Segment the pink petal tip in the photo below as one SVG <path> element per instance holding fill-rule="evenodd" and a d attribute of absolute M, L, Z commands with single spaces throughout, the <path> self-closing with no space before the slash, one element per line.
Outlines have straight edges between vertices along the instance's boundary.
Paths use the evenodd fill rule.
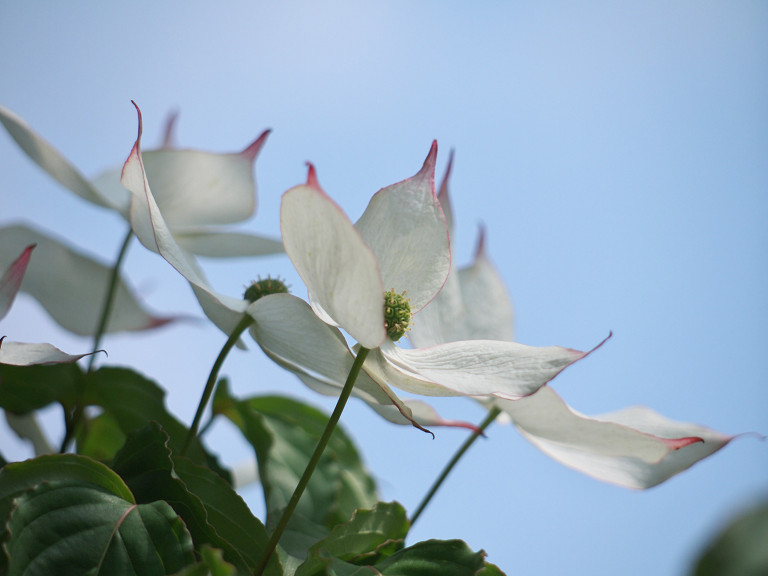
<path fill-rule="evenodd" d="M 478 234 L 476 247 L 475 252 L 475 261 L 485 257 L 485 243 L 486 231 L 485 227 L 482 223 L 478 225 Z"/>
<path fill-rule="evenodd" d="M 449 153 L 449 156 L 445 172 L 439 188 L 438 198 L 440 199 L 441 203 L 445 203 L 448 198 L 449 194 L 449 188 L 448 184 L 450 176 L 452 171 L 452 167 L 454 155 L 454 151 L 452 148 Z"/>
<path fill-rule="evenodd" d="M 314 188 L 318 190 L 322 190 L 317 177 L 316 170 L 314 166 L 311 162 L 307 162 L 308 171 L 306 185 L 310 187 Z"/>
<path fill-rule="evenodd" d="M 706 441 L 700 437 L 684 437 L 675 439 L 659 438 L 665 444 L 672 450 L 677 450 L 695 443 L 703 443 Z"/>
<path fill-rule="evenodd" d="M 253 142 L 244 149 L 241 153 L 244 157 L 248 158 L 250 161 L 254 162 L 265 142 L 267 138 L 271 132 L 271 129 L 267 129 Z"/>
<path fill-rule="evenodd" d="M 175 141 L 175 130 L 179 114 L 175 109 L 168 114 L 166 118 L 163 133 L 162 148 L 167 149 L 171 149 L 175 147 L 174 143 Z"/>

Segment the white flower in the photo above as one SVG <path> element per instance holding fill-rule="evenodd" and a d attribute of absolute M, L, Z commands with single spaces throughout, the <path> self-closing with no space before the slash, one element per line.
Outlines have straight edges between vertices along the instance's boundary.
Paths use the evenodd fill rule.
<path fill-rule="evenodd" d="M 592 418 L 575 412 L 548 385 L 531 395 L 514 401 L 496 398 L 487 399 L 509 417 L 524 437 L 549 456 L 561 463 L 597 479 L 630 488 L 643 489 L 659 484 L 723 447 L 733 438 L 696 424 L 674 422 L 645 407 L 634 407 Z M 495 337 L 512 339 L 512 307 L 502 281 L 485 254 L 484 235 L 481 231 L 474 262 L 470 266 L 453 271 L 440 295 L 424 311 L 412 332 L 411 339 L 416 345 L 434 345 L 458 339 Z M 441 186 L 440 201 L 447 214 L 451 213 L 448 184 L 451 162 Z"/>
<path fill-rule="evenodd" d="M 385 307 L 385 289 L 399 295 L 405 294 L 410 301 L 410 312 L 416 316 L 438 294 L 445 283 L 451 266 L 449 236 L 445 218 L 434 189 L 434 170 L 437 147 L 434 142 L 422 169 L 413 177 L 383 189 L 374 195 L 361 218 L 353 225 L 343 212 L 322 190 L 311 166 L 306 184 L 295 187 L 284 194 L 281 209 L 281 228 L 285 250 L 307 286 L 313 308 L 318 316 L 329 324 L 341 327 L 362 346 L 372 350 L 362 369 L 380 385 L 390 384 L 411 393 L 432 396 L 489 396 L 514 399 L 532 394 L 570 364 L 584 357 L 587 353 L 555 346 L 538 348 L 501 340 L 467 340 L 411 349 L 400 348 L 389 338 Z M 309 338 L 301 342 L 308 353 L 314 344 Z"/>
<path fill-rule="evenodd" d="M 253 215 L 256 205 L 256 191 L 253 165 L 270 131 L 265 131 L 241 152 L 224 154 L 166 148 L 144 152 L 145 169 L 153 183 L 155 198 L 179 244 L 189 251 L 203 256 L 224 257 L 270 254 L 282 251 L 281 244 L 275 240 L 242 232 L 220 231 L 218 227 L 243 221 Z M 31 129 L 27 123 L 9 110 L 0 105 L 0 122 L 27 155 L 60 184 L 84 199 L 117 212 L 128 220 L 132 194 L 120 184 L 120 168 L 107 171 L 93 180 L 89 180 L 50 144 Z"/>
<path fill-rule="evenodd" d="M 352 365 L 353 359 L 339 330 L 320 321 L 305 302 L 289 294 L 273 294 L 260 298 L 254 302 L 221 294 L 211 287 L 192 254 L 178 243 L 154 197 L 143 163 L 143 154 L 140 146 L 142 122 L 139 110 L 139 134 L 122 171 L 122 183 L 132 194 L 130 219 L 134 232 L 143 244 L 163 257 L 189 282 L 206 315 L 227 335 L 231 334 L 246 313 L 254 318 L 251 333 L 264 352 L 277 363 L 296 374 L 301 380 L 320 393 L 337 396 Z M 465 425 L 443 420 L 433 410 L 417 405 L 417 416 L 386 386 L 377 384 L 362 374 L 353 393 L 365 401 L 384 417 L 396 423 L 412 423 L 417 426 L 436 425 Z"/>
<path fill-rule="evenodd" d="M 93 335 L 96 329 L 112 272 L 110 268 L 86 255 L 72 249 L 61 242 L 30 227 L 18 224 L 0 228 L 0 269 L 9 265 L 25 247 L 33 244 L 37 246 L 34 257 L 29 263 L 20 289 L 36 299 L 59 325 L 79 335 Z M 160 317 L 146 311 L 123 280 L 119 279 L 117 284 L 107 332 L 144 330 L 159 327 L 175 319 L 171 317 Z"/>
<path fill-rule="evenodd" d="M 4 335 L 0 340 L 0 364 L 23 366 L 45 364 L 68 363 L 74 362 L 88 354 L 70 355 L 47 343 L 30 343 L 6 342 Z M 11 306 L 19 289 L 35 245 L 31 244 L 24 249 L 21 253 L 0 276 L 0 319 L 5 317 Z"/>

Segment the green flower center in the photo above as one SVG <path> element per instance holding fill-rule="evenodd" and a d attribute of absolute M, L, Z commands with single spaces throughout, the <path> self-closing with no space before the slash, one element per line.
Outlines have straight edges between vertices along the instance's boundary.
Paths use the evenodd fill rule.
<path fill-rule="evenodd" d="M 396 342 L 405 334 L 410 324 L 411 314 L 409 301 L 405 296 L 405 292 L 398 294 L 393 290 L 385 292 L 385 302 L 384 306 L 385 320 L 385 328 L 390 339 Z"/>
<path fill-rule="evenodd" d="M 266 279 L 261 279 L 252 282 L 244 292 L 244 299 L 253 302 L 264 296 L 271 294 L 285 293 L 289 293 L 288 287 L 283 281 L 278 278 L 267 277 Z"/>

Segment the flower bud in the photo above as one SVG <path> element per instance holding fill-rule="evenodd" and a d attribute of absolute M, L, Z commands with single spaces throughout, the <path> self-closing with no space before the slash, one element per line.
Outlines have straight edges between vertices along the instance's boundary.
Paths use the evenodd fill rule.
<path fill-rule="evenodd" d="M 265 279 L 260 279 L 251 283 L 244 292 L 244 299 L 253 302 L 264 296 L 271 294 L 285 293 L 289 293 L 289 288 L 281 279 L 268 277 Z"/>

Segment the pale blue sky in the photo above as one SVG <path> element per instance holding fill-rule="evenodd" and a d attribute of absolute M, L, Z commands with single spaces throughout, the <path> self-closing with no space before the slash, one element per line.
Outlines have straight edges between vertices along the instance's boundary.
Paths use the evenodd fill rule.
<path fill-rule="evenodd" d="M 489 252 L 507 283 L 517 311 L 517 338 L 527 344 L 591 348 L 612 330 L 615 335 L 601 350 L 555 379 L 554 386 L 576 410 L 592 415 L 642 402 L 672 418 L 708 425 L 725 433 L 768 432 L 768 372 L 765 367 L 768 274 L 768 5 L 763 2 L 228 2 L 215 6 L 200 2 L 16 2 L 0 1 L 0 103 L 17 112 L 89 175 L 125 159 L 136 135 L 134 99 L 144 112 L 146 146 L 158 141 L 166 112 L 179 110 L 178 144 L 221 151 L 238 151 L 268 126 L 274 130 L 258 161 L 259 213 L 247 228 L 277 235 L 280 194 L 305 178 L 305 161 L 312 160 L 325 189 L 356 219 L 375 190 L 416 173 L 435 137 L 439 142 L 439 173 L 451 148 L 457 150 L 452 183 L 460 264 L 469 261 L 479 222 L 487 227 Z M 510 428 L 494 427 L 465 460 L 413 531 L 413 538 L 463 538 L 510 574 L 682 575 L 695 551 L 736 511 L 768 493 L 768 444 L 747 436 L 662 486 L 641 494 L 602 484 L 547 459 Z M 44 176 L 0 132 L 0 224 L 24 218 L 107 260 L 113 259 L 125 230 L 117 217 L 83 203 Z M 413 508 L 465 433 L 440 430 L 436 439 L 382 422 L 357 402 L 342 417 L 381 484 L 382 497 Z M 131 364 L 169 387 L 169 402 L 177 416 L 189 422 L 207 373 L 224 339 L 216 329 L 202 322 L 166 329 L 148 337 L 121 336 L 105 339 L 110 364 Z M 128 255 L 127 274 L 153 310 L 201 314 L 185 282 L 164 261 L 135 244 Z M 224 368 L 238 394 L 284 391 L 330 409 L 333 403 L 313 394 L 254 350 L 233 355 Z M 74 353 L 90 343 L 58 330 L 32 300 L 20 298 L 2 329 L 16 340 L 49 341 Z M 303 298 L 304 290 L 285 257 L 204 265 L 217 289 L 235 295 L 257 275 L 282 274 Z M 230 463 L 250 456 L 229 427 L 220 426 L 209 441 Z M 482 412 L 465 400 L 440 401 L 446 415 L 479 421 Z M 0 429 L 0 450 L 11 457 L 24 455 L 4 425 Z M 262 507 L 258 488 L 245 492 L 255 511 Z M 50 430 L 59 429 L 60 412 L 49 411 Z"/>

